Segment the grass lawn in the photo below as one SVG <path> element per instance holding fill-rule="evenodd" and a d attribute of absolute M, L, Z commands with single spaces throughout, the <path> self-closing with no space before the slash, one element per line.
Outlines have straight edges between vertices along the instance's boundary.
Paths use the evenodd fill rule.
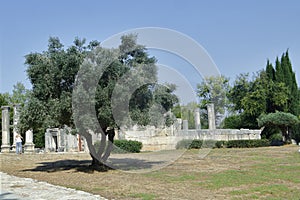
<path fill-rule="evenodd" d="M 157 199 L 269 199 L 289 199 L 300 200 L 300 154 L 298 151 L 299 147 L 294 145 L 279 147 L 270 147 L 247 149 L 214 149 L 204 158 L 199 157 L 199 150 L 188 150 L 177 160 L 168 166 L 155 171 L 144 173 L 129 173 L 125 171 L 115 170 L 110 170 L 106 172 L 101 172 L 88 170 L 88 166 L 90 158 L 88 154 L 46 154 L 26 155 L 17 156 L 13 154 L 1 154 L 1 171 L 21 177 L 28 177 L 44 181 L 55 184 L 82 190 L 103 196 L 109 199 L 142 199 L 146 200 Z M 134 159 L 144 164 L 152 161 L 143 159 L 147 153 L 142 153 L 138 155 L 136 153 Z M 124 155 L 112 155 L 114 159 L 127 157 L 131 159 L 129 154 Z M 139 160 L 138 156 L 142 156 L 143 160 Z"/>

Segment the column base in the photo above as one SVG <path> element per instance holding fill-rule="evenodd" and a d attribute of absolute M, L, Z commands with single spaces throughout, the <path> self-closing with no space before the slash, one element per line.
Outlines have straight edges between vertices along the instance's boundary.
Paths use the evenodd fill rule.
<path fill-rule="evenodd" d="M 33 153 L 35 149 L 34 150 L 35 145 L 33 144 L 25 144 L 24 147 L 24 153 Z"/>
<path fill-rule="evenodd" d="M 1 148 L 1 152 L 4 153 L 10 153 L 10 145 L 2 145 Z"/>

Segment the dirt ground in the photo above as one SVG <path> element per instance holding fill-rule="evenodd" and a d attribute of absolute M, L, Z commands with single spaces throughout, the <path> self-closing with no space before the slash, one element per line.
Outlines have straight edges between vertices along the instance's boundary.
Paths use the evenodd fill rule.
<path fill-rule="evenodd" d="M 250 170 L 261 163 L 264 164 L 264 159 L 269 158 L 284 159 L 288 156 L 296 156 L 291 152 L 297 152 L 300 147 L 294 146 L 286 147 L 275 147 L 248 149 L 216 149 L 190 150 L 185 152 L 178 150 L 171 151 L 151 152 L 136 154 L 113 154 L 110 158 L 109 162 L 115 170 L 110 170 L 102 172 L 96 171 L 89 167 L 91 160 L 90 155 L 83 153 L 64 153 L 30 154 L 15 155 L 14 153 L 0 155 L 0 170 L 9 174 L 21 177 L 26 177 L 35 179 L 53 184 L 86 191 L 110 199 L 223 199 L 232 199 L 230 192 L 247 187 L 247 184 L 216 188 L 212 187 L 207 187 L 210 175 L 229 170 L 237 171 L 244 169 Z M 289 187 L 300 190 L 300 185 L 287 182 L 285 184 Z M 259 182 L 253 184 L 257 186 L 266 184 Z"/>

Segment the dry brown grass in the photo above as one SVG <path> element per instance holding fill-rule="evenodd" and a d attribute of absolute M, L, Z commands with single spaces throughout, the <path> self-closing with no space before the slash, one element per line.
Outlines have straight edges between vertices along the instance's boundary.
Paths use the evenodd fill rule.
<path fill-rule="evenodd" d="M 149 153 L 114 155 L 110 159 L 114 161 L 116 167 L 121 168 L 126 170 L 109 170 L 105 172 L 96 171 L 87 166 L 90 164 L 90 155 L 81 153 L 79 154 L 72 153 L 56 154 L 36 154 L 32 155 L 28 154 L 19 155 L 11 154 L 0 154 L 1 165 L 0 170 L 9 174 L 21 177 L 27 177 L 54 184 L 82 190 L 103 196 L 109 199 L 223 199 L 260 199 L 269 198 L 300 199 L 300 153 L 297 152 L 300 147 L 294 146 L 285 146 L 283 147 L 275 147 L 248 149 L 214 149 L 204 158 L 199 157 L 199 151 L 193 150 L 186 151 L 179 159 L 167 166 L 157 170 L 146 173 L 128 173 L 140 168 L 148 169 L 158 168 L 165 164 L 164 161 L 170 159 L 174 153 L 178 153 L 178 151 L 167 151 L 155 153 L 155 157 L 148 156 Z"/>

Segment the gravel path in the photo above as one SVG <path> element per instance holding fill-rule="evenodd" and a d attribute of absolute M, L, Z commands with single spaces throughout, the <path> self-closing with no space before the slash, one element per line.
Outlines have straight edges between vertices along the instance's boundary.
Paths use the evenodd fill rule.
<path fill-rule="evenodd" d="M 77 190 L 49 184 L 49 183 L 37 181 L 29 178 L 21 178 L 14 176 L 12 176 L 2 172 L 0 172 L 1 179 L 0 186 L 0 199 L 9 200 L 58 200 L 105 200 L 105 198 L 85 192 Z"/>

